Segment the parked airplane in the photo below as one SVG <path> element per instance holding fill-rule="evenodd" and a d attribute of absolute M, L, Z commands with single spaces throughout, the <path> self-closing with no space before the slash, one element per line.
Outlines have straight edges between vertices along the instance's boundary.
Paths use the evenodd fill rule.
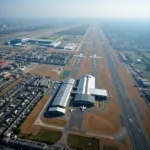
<path fill-rule="evenodd" d="M 83 105 L 84 106 L 80 106 L 82 112 L 87 108 Z"/>
<path fill-rule="evenodd" d="M 70 108 L 69 107 L 69 111 L 72 112 L 76 109 Z"/>

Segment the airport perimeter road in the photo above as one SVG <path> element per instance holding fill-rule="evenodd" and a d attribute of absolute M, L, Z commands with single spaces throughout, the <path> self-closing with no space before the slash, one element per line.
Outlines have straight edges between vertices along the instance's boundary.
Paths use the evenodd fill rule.
<path fill-rule="evenodd" d="M 107 61 L 108 65 L 111 75 L 114 86 L 115 87 L 119 102 L 122 111 L 122 115 L 129 135 L 131 140 L 132 146 L 134 150 L 150 150 L 150 141 L 144 129 L 138 114 L 132 105 L 132 102 L 131 102 L 125 89 L 120 78 L 119 74 L 118 74 L 116 66 L 114 65 L 115 59 L 112 55 L 110 48 L 107 44 L 106 40 L 103 33 L 99 33 L 102 44 L 103 52 Z"/>

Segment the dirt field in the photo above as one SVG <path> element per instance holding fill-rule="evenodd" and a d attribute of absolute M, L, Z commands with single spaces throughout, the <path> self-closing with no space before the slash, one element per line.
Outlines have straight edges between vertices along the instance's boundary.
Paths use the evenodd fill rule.
<path fill-rule="evenodd" d="M 0 92 L 0 96 L 2 96 L 3 95 L 13 87 L 23 80 L 23 78 L 20 78 L 18 79 L 14 82 L 5 88 Z"/>
<path fill-rule="evenodd" d="M 99 114 L 88 114 L 88 112 L 85 116 L 84 121 L 84 129 L 91 132 L 99 134 L 112 134 L 118 131 L 120 127 L 120 119 L 119 121 L 120 110 L 117 104 L 118 103 L 109 102 L 107 107 L 105 111 L 104 111 Z"/>
<path fill-rule="evenodd" d="M 54 79 L 55 79 L 59 78 L 59 74 L 52 70 L 58 68 L 58 67 L 62 68 L 62 66 L 54 66 L 42 65 L 38 65 L 35 69 L 30 72 L 32 74 L 34 74 L 44 76 L 50 77 Z"/>
<path fill-rule="evenodd" d="M 40 128 L 41 127 L 33 125 L 34 122 L 37 117 L 48 100 L 50 96 L 51 95 L 44 95 L 44 96 L 41 101 L 39 101 L 35 108 L 34 108 L 30 114 L 21 126 L 21 133 L 27 134 L 31 134 L 30 133 L 35 135 L 39 132 Z"/>
<path fill-rule="evenodd" d="M 68 119 L 54 118 L 43 118 L 45 117 L 41 118 L 41 120 L 45 123 L 49 125 L 62 126 L 62 127 L 66 126 L 68 121 L 66 120 Z"/>
<path fill-rule="evenodd" d="M 125 139 L 127 150 L 132 150 L 132 147 L 131 142 L 129 137 L 125 137 Z"/>
<path fill-rule="evenodd" d="M 130 149 L 129 149 L 124 146 L 120 143 L 112 139 L 104 138 L 100 138 L 100 148 L 102 149 L 103 146 L 110 146 L 118 148 L 118 150 L 132 150 Z"/>
<path fill-rule="evenodd" d="M 95 104 L 95 106 L 91 107 L 90 110 L 98 110 L 104 107 L 104 103 L 99 101 L 96 101 Z"/>
<path fill-rule="evenodd" d="M 85 56 L 82 60 L 79 71 L 78 72 L 78 77 L 79 77 L 84 74 L 92 74 L 92 58 L 86 57 Z"/>

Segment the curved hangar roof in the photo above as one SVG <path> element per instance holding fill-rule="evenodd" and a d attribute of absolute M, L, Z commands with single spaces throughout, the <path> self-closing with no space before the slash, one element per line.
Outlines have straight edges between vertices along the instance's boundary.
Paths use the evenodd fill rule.
<path fill-rule="evenodd" d="M 73 87 L 75 80 L 71 78 L 69 78 L 65 80 L 64 81 L 61 86 L 56 96 L 52 105 L 53 106 L 57 106 L 66 107 L 68 101 Z"/>

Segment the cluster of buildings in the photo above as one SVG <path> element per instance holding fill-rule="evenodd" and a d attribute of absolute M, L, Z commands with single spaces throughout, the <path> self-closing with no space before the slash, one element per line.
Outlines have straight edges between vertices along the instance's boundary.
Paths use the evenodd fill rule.
<path fill-rule="evenodd" d="M 139 86 L 144 88 L 148 88 L 150 87 L 150 83 L 148 79 L 144 76 L 143 72 L 137 67 L 137 64 L 142 63 L 140 59 L 137 59 L 137 63 L 132 63 L 127 59 L 126 55 L 120 52 L 118 52 L 118 54 L 119 58 L 123 61 L 130 72 L 136 80 Z"/>
<path fill-rule="evenodd" d="M 35 50 L 34 48 L 32 51 L 28 51 L 21 54 L 19 54 L 15 56 L 10 57 L 10 59 L 20 62 L 28 62 L 26 63 L 30 62 L 41 63 L 45 64 L 58 65 L 64 66 L 68 63 L 71 58 L 72 58 L 73 54 L 66 53 L 62 53 L 58 52 L 46 53 L 48 52 L 44 50 L 46 49 L 39 51 L 40 50 L 36 51 Z"/>
<path fill-rule="evenodd" d="M 69 100 L 72 100 L 75 107 L 76 106 L 82 106 L 91 107 L 95 105 L 95 101 L 98 100 L 106 100 L 110 95 L 109 91 L 108 91 L 104 89 L 96 89 L 95 86 L 95 77 L 94 77 L 90 75 L 86 74 L 82 76 L 81 76 L 79 80 L 75 81 L 75 79 L 71 78 L 65 79 L 60 85 L 57 90 L 57 91 L 52 98 L 48 107 L 45 113 L 45 116 L 48 117 L 58 116 L 65 115 L 67 106 L 68 106 Z"/>
<path fill-rule="evenodd" d="M 38 39 L 22 38 L 15 38 L 13 39 L 12 39 L 8 42 L 6 43 L 8 44 L 19 47 L 22 47 L 29 44 L 31 45 L 35 45 L 48 47 L 58 49 L 70 50 L 74 50 L 77 46 L 77 44 L 73 43 L 69 43 L 65 41 L 61 41 L 57 40 L 54 41 L 45 39 Z"/>
<path fill-rule="evenodd" d="M 49 79 L 47 78 L 35 75 L 28 75 L 30 76 L 26 76 L 24 79 L 2 96 L 0 98 L 0 134 L 12 133 L 10 132 L 12 132 L 14 128 L 18 127 L 24 121 L 28 115 L 32 110 L 35 106 L 37 102 L 41 99 L 42 94 L 44 91 L 44 89 L 49 87 L 50 83 Z"/>
<path fill-rule="evenodd" d="M 132 38 L 129 36 L 130 37 L 126 37 L 129 35 L 131 35 L 131 33 L 126 33 L 124 34 L 125 36 L 121 36 L 120 38 L 120 34 L 117 34 L 112 31 L 108 30 L 104 30 L 106 35 L 108 38 L 110 42 L 114 49 L 119 50 L 129 50 L 144 49 L 149 49 L 150 47 L 150 42 L 147 40 L 141 40 L 141 42 L 137 41 L 137 39 L 132 36 Z M 115 31 L 117 32 L 116 29 Z"/>

